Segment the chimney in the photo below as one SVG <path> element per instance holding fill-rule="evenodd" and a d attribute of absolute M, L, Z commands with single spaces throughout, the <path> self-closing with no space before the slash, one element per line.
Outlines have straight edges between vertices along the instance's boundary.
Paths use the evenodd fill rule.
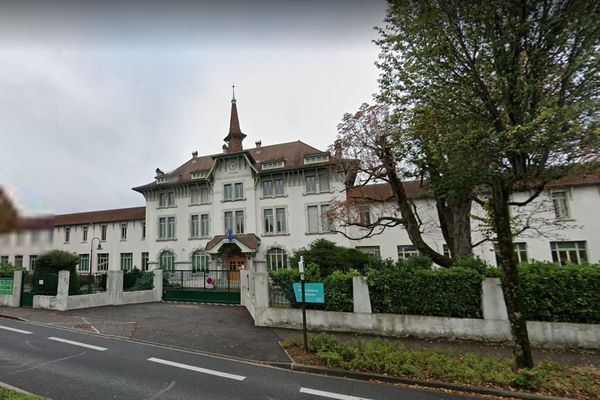
<path fill-rule="evenodd" d="M 222 150 L 224 154 L 227 153 L 228 149 L 228 147 L 225 143 L 224 145 L 223 143 Z"/>
<path fill-rule="evenodd" d="M 198 155 L 198 151 L 194 151 L 193 153 L 192 151 L 192 155 L 193 159 L 196 159 Z"/>
<path fill-rule="evenodd" d="M 259 140 L 255 142 L 256 148 L 259 149 L 261 148 L 261 144 L 262 144 L 261 140 Z"/>
<path fill-rule="evenodd" d="M 159 169 L 161 168 L 156 168 L 156 176 L 160 176 L 164 175 L 164 172 Z"/>

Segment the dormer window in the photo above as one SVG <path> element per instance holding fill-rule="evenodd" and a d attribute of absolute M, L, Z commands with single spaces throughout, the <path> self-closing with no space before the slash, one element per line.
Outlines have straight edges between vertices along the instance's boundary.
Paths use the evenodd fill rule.
<path fill-rule="evenodd" d="M 162 176 L 158 176 L 156 179 L 157 184 L 163 184 L 175 182 L 178 180 L 177 177 L 178 176 L 160 175 Z"/>
<path fill-rule="evenodd" d="M 318 155 L 304 156 L 304 165 L 306 165 L 320 163 L 329 161 L 329 156 L 326 154 L 322 154 Z"/>
<path fill-rule="evenodd" d="M 193 180 L 202 179 L 206 179 L 208 175 L 208 171 L 204 170 L 206 171 L 196 171 L 191 173 L 191 179 Z"/>
<path fill-rule="evenodd" d="M 263 162 L 262 166 L 262 170 L 269 170 L 273 169 L 282 168 L 286 165 L 284 160 L 272 160 L 274 161 L 269 161 Z"/>

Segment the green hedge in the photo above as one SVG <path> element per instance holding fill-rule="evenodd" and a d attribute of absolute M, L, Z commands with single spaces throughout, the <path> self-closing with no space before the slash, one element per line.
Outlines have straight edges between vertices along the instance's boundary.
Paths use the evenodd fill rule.
<path fill-rule="evenodd" d="M 371 301 L 373 312 L 467 318 L 482 318 L 481 304 L 482 283 L 483 275 L 474 269 L 461 267 L 432 269 L 415 269 L 403 267 L 402 262 L 379 270 L 371 270 L 367 275 Z"/>
<path fill-rule="evenodd" d="M 76 267 L 79 262 L 79 258 L 76 254 L 58 250 L 53 250 L 38 257 L 33 272 L 32 284 L 34 293 L 42 295 L 56 295 L 58 284 L 58 275 L 60 270 L 66 270 L 70 272 L 69 291 L 69 295 L 74 295 L 80 293 Z"/>
<path fill-rule="evenodd" d="M 310 304 L 310 308 L 324 309 L 330 311 L 353 311 L 353 293 L 352 278 L 359 275 L 358 271 L 354 270 L 350 270 L 346 272 L 336 271 L 323 279 L 320 274 L 320 267 L 313 263 L 307 266 L 305 273 L 306 282 L 323 282 L 325 291 L 325 306 Z M 280 287 L 283 294 L 294 307 L 300 306 L 295 300 L 295 295 L 293 289 L 293 282 L 300 282 L 300 275 L 297 269 L 288 270 L 270 271 L 270 278 Z"/>
<path fill-rule="evenodd" d="M 525 312 L 528 320 L 564 322 L 585 323 L 600 323 L 600 265 L 562 265 L 538 262 L 520 265 L 521 294 L 522 293 Z"/>

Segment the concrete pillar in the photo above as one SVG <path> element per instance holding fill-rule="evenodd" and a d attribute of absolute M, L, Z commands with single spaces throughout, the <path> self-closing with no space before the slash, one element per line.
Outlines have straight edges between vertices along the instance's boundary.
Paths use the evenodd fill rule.
<path fill-rule="evenodd" d="M 493 320 L 508 320 L 507 310 L 505 305 L 500 278 L 485 278 L 482 283 L 482 310 L 484 319 Z"/>
<path fill-rule="evenodd" d="M 123 271 L 120 270 L 116 271 L 110 271 L 106 272 L 108 273 L 107 282 L 107 291 L 111 297 L 114 304 L 121 304 L 122 300 L 123 286 Z"/>
<path fill-rule="evenodd" d="M 355 313 L 365 313 L 372 314 L 372 309 L 370 299 L 369 289 L 365 277 L 357 276 L 353 278 L 353 305 Z"/>
<path fill-rule="evenodd" d="M 22 282 L 23 278 L 23 271 L 15 271 L 13 275 L 13 283 L 12 294 L 10 302 L 10 307 L 20 307 Z"/>
<path fill-rule="evenodd" d="M 269 277 L 268 273 L 262 272 L 257 272 L 254 274 L 255 296 L 255 304 L 256 308 L 268 308 L 270 303 L 269 298 Z"/>
<path fill-rule="evenodd" d="M 163 290 L 163 270 L 159 268 L 154 270 L 154 275 L 153 282 L 155 295 L 155 299 L 156 301 L 160 301 L 162 300 Z"/>
<path fill-rule="evenodd" d="M 67 305 L 68 301 L 69 290 L 70 272 L 65 270 L 59 271 L 57 292 L 56 299 L 56 309 L 60 311 L 64 311 L 68 309 Z"/>
<path fill-rule="evenodd" d="M 249 290 L 249 275 L 251 271 L 247 270 L 241 270 L 240 273 L 240 303 L 243 307 L 244 306 L 246 305 L 246 301 L 247 293 Z"/>

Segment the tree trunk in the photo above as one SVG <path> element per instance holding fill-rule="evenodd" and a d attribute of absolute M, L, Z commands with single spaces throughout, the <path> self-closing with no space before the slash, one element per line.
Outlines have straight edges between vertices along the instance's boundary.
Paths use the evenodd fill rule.
<path fill-rule="evenodd" d="M 472 200 L 466 196 L 453 196 L 448 199 L 449 208 L 452 216 L 452 226 L 451 235 L 453 238 L 453 247 L 449 247 L 452 258 L 459 259 L 467 257 L 472 255 L 471 221 L 470 216 L 472 204 Z"/>
<path fill-rule="evenodd" d="M 515 363 L 515 369 L 533 367 L 533 361 L 526 323 L 526 317 L 523 312 L 522 302 L 519 287 L 519 278 L 516 255 L 515 256 L 510 220 L 509 203 L 509 191 L 506 184 L 500 179 L 493 183 L 490 201 L 492 216 L 492 223 L 497 236 L 499 251 L 499 261 L 504 273 L 502 281 L 503 292 L 508 314 L 511 334 L 513 341 L 513 351 Z"/>
<path fill-rule="evenodd" d="M 433 249 L 423 240 L 418 221 L 413 210 L 412 206 L 407 197 L 403 185 L 396 172 L 396 168 L 395 161 L 391 152 L 389 146 L 384 145 L 382 155 L 383 164 L 386 169 L 387 175 L 399 209 L 403 220 L 403 224 L 411 241 L 420 253 L 431 258 L 433 262 L 442 267 L 451 267 L 453 262 L 450 258 L 439 253 Z"/>

